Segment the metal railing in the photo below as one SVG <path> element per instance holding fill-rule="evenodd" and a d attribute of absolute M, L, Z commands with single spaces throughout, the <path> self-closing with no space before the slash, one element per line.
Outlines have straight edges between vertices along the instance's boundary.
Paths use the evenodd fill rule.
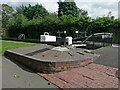
<path fill-rule="evenodd" d="M 74 44 L 77 44 L 79 46 L 86 44 L 87 48 L 88 46 L 92 48 L 97 47 L 111 46 L 112 46 L 112 33 L 96 33 L 94 34 L 93 34 L 89 36 L 84 38 L 80 38 L 74 39 Z M 78 41 L 82 41 L 80 42 L 78 44 Z"/>
<path fill-rule="evenodd" d="M 18 38 L 19 39 L 25 39 L 25 34 L 20 34 Z"/>

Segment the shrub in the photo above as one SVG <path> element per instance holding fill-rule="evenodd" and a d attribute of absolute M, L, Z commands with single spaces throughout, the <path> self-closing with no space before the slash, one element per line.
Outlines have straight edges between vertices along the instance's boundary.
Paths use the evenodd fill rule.
<path fill-rule="evenodd" d="M 87 35 L 89 35 L 95 33 L 108 32 L 112 32 L 114 37 L 114 39 L 113 40 L 118 43 L 118 35 L 120 31 L 119 32 L 120 24 L 120 20 L 116 19 L 112 19 L 107 17 L 98 18 L 96 19 L 92 19 L 88 17 L 85 16 L 81 17 L 74 17 L 71 15 L 64 15 L 59 18 L 57 16 L 49 15 L 43 18 L 40 18 L 29 20 L 23 15 L 21 14 L 15 19 L 11 19 L 11 20 L 7 27 L 8 27 L 9 32 L 9 36 L 17 38 L 20 34 L 25 34 L 26 36 L 26 38 L 36 39 L 40 38 L 38 37 L 45 32 L 48 32 L 53 35 L 57 35 L 57 32 L 60 31 L 67 31 L 67 35 L 70 36 L 74 37 L 76 36 L 75 33 L 76 30 L 81 32 L 87 31 Z"/>

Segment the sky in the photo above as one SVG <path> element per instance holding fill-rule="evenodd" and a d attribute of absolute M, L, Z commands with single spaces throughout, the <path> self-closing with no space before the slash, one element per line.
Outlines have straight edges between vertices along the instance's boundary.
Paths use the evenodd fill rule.
<path fill-rule="evenodd" d="M 116 17 L 114 18 L 118 18 L 118 11 L 119 9 L 120 10 L 119 8 L 118 10 L 118 5 L 119 0 L 74 0 L 78 8 L 83 9 L 88 11 L 88 16 L 89 16 L 93 18 L 99 17 L 106 16 L 109 14 L 107 13 L 111 11 L 111 15 L 114 16 Z M 7 4 L 11 6 L 15 9 L 17 7 L 22 6 L 20 5 L 25 5 L 27 6 L 29 4 L 34 5 L 38 3 L 38 4 L 42 4 L 49 12 L 57 12 L 58 10 L 58 4 L 56 3 L 60 0 L 2 0 L 1 4 L 2 3 L 3 3 Z M 65 0 L 61 0 L 63 1 Z"/>

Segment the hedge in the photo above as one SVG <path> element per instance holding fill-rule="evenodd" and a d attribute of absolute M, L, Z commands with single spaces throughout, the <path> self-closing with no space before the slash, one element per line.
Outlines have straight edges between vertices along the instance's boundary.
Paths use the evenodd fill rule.
<path fill-rule="evenodd" d="M 117 38 L 120 26 L 120 20 L 112 18 L 104 17 L 95 19 L 91 19 L 90 17 L 83 16 L 85 17 L 74 17 L 70 15 L 66 16 L 67 15 L 63 15 L 63 16 L 59 18 L 56 16 L 49 16 L 51 15 L 44 17 L 46 18 L 39 18 L 31 20 L 26 19 L 24 15 L 19 15 L 17 18 L 13 19 L 11 19 L 10 23 L 7 25 L 9 33 L 9 37 L 13 37 L 17 38 L 20 34 L 25 34 L 26 36 L 26 38 L 38 39 L 40 35 L 44 33 L 44 32 L 48 32 L 53 35 L 58 35 L 57 32 L 60 31 L 67 31 L 67 35 L 70 36 L 74 37 L 76 36 L 75 33 L 76 30 L 82 32 L 87 31 L 87 35 L 93 34 L 93 33 L 110 32 L 114 33 L 114 38 L 115 42 L 117 42 Z"/>

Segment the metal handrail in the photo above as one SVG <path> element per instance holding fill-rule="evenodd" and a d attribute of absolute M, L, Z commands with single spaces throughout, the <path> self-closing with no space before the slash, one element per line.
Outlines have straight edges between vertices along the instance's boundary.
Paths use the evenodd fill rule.
<path fill-rule="evenodd" d="M 24 40 L 25 38 L 25 34 L 20 34 L 18 38 L 18 39 L 22 39 L 22 36 Z"/>
<path fill-rule="evenodd" d="M 84 43 L 90 38 L 95 35 L 110 35 L 110 37 L 112 37 L 112 33 L 96 33 L 94 34 L 93 34 L 87 37 L 82 43 Z"/>

